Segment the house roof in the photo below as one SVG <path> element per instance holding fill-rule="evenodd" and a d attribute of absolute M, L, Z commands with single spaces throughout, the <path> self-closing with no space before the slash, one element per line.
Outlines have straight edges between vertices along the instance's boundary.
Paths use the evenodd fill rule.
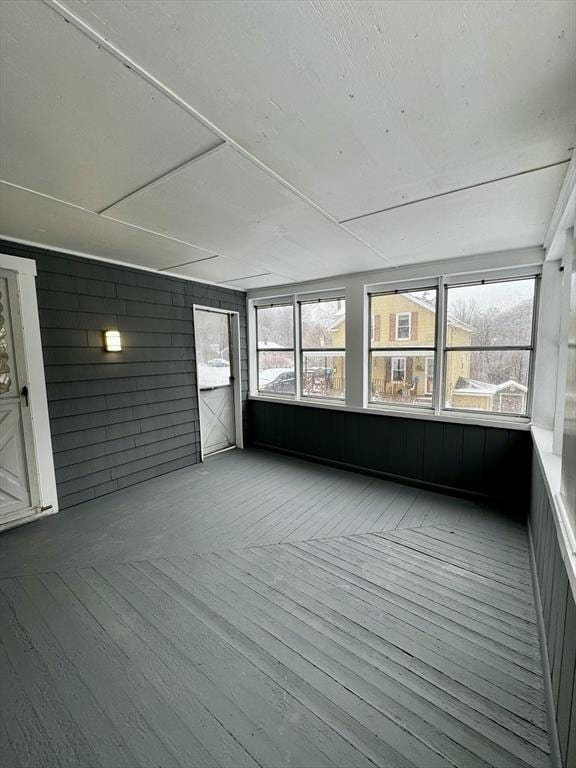
<path fill-rule="evenodd" d="M 258 340 L 258 350 L 275 349 L 285 349 L 279 344 L 274 342 L 268 341 L 262 341 Z"/>
<path fill-rule="evenodd" d="M 418 297 L 405 293 L 405 298 L 423 307 L 428 310 L 433 312 L 435 311 L 435 307 L 434 303 Z M 447 317 L 449 325 L 463 329 L 472 332 L 476 329 L 460 320 L 448 312 Z M 342 307 L 334 317 L 334 321 L 330 326 L 329 330 L 336 330 L 340 325 L 344 319 L 345 309 Z"/>
<path fill-rule="evenodd" d="M 493 384 L 464 377 L 460 377 L 457 381 L 454 390 L 455 393 L 467 395 L 492 395 L 500 391 L 513 387 L 525 392 L 527 391 L 527 387 L 514 380 L 509 380 L 499 384 Z"/>

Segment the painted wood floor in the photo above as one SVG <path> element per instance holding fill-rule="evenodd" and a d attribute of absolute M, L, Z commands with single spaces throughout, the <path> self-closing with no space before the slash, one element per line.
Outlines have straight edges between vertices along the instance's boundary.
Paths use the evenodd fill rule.
<path fill-rule="evenodd" d="M 199 468 L 177 472 L 1 536 L 3 577 L 0 581 L 1 640 L 0 647 L 1 762 L 8 768 L 63 767 L 232 768 L 330 768 L 540 767 L 550 765 L 540 658 L 525 527 L 484 506 L 259 451 L 225 453 Z"/>

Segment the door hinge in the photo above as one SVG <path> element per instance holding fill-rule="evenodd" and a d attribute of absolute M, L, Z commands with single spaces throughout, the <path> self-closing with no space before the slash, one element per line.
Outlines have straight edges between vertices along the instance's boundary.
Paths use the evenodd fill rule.
<path fill-rule="evenodd" d="M 21 391 L 21 395 L 25 400 L 26 407 L 29 407 L 29 391 L 27 385 L 23 386 Z"/>

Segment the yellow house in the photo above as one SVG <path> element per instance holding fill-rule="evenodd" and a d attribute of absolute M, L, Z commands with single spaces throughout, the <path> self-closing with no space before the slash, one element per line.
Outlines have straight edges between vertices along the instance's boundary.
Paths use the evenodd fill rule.
<path fill-rule="evenodd" d="M 434 357 L 432 351 L 421 350 L 410 352 L 411 347 L 433 346 L 435 342 L 435 307 L 430 301 L 407 293 L 373 296 L 371 302 L 371 346 L 373 350 L 372 356 L 371 399 L 375 400 L 417 402 L 424 404 L 432 399 Z M 446 376 L 447 386 L 447 400 L 451 397 L 459 378 L 470 378 L 470 352 L 455 352 L 448 355 Z M 455 318 L 449 316 L 447 328 L 447 343 L 460 346 L 469 345 L 473 329 Z M 335 320 L 332 330 L 334 347 L 344 346 L 344 318 Z M 335 369 L 335 377 L 341 374 Z"/>

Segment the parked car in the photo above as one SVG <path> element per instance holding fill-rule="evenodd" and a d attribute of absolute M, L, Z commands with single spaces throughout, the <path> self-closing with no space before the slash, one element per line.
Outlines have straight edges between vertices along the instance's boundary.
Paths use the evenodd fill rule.
<path fill-rule="evenodd" d="M 295 376 L 294 371 L 287 371 L 280 374 L 267 384 L 262 387 L 262 391 L 278 393 L 294 393 L 295 389 Z"/>
<path fill-rule="evenodd" d="M 211 360 L 206 361 L 206 365 L 213 367 L 230 367 L 230 362 L 223 358 L 216 358 Z"/>

